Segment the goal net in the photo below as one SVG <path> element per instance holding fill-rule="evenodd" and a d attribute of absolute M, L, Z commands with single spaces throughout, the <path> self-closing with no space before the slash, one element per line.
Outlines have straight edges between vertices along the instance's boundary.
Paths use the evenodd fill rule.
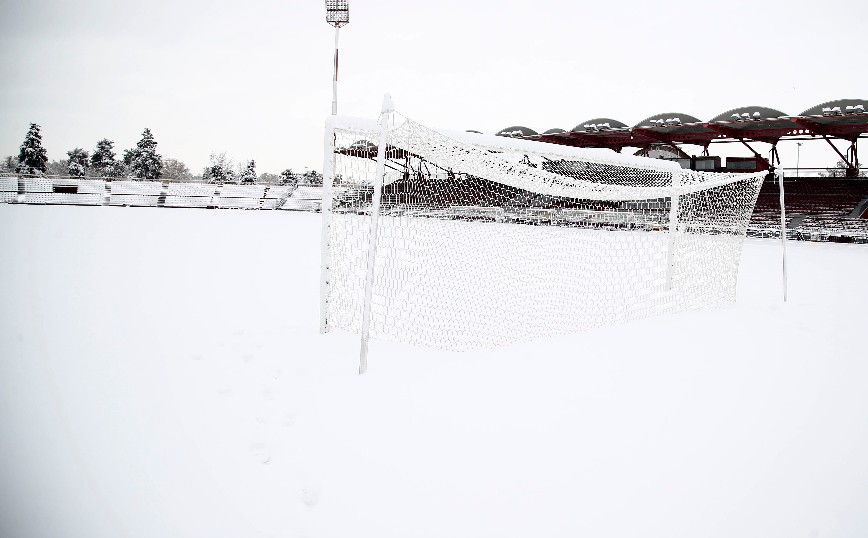
<path fill-rule="evenodd" d="M 743 240 L 764 174 L 728 174 L 693 172 L 666 161 L 623 155 L 604 149 L 584 149 L 532 141 L 434 129 L 393 112 L 385 112 L 379 123 L 334 116 L 326 126 L 323 217 L 322 331 L 339 328 L 362 333 L 367 310 L 371 337 L 451 350 L 499 346 L 653 316 L 733 303 Z M 376 220 L 376 242 L 371 243 L 371 221 Z M 370 302 L 366 302 L 366 278 L 370 278 Z M 378 174 L 378 152 L 383 164 Z"/>

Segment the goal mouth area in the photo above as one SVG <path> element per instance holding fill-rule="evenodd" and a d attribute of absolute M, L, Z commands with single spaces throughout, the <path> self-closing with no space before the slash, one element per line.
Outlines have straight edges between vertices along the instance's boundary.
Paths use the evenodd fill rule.
<path fill-rule="evenodd" d="M 577 148 L 532 141 L 431 128 L 394 112 L 386 112 L 378 122 L 336 116 L 327 122 L 324 176 L 322 330 L 338 327 L 374 337 L 440 349 L 461 350 L 500 346 L 654 316 L 733 303 L 743 240 L 765 173 L 747 174 L 693 172 L 668 161 L 618 154 L 610 150 Z"/>

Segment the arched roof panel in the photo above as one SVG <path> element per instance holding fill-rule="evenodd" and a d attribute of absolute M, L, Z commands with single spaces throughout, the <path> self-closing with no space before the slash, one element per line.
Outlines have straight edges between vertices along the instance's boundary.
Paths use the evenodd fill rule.
<path fill-rule="evenodd" d="M 601 118 L 594 118 L 580 123 L 571 130 L 573 132 L 584 132 L 588 130 L 586 126 L 593 125 L 608 124 L 610 128 L 614 129 L 617 128 L 628 128 L 628 126 L 622 122 L 611 118 L 599 117 Z"/>
<path fill-rule="evenodd" d="M 658 125 L 652 123 L 652 120 L 662 120 L 664 121 L 668 119 L 678 118 L 683 123 L 701 123 L 701 120 L 691 115 L 682 113 L 673 112 L 669 113 L 664 113 L 652 115 L 637 123 L 634 127 L 654 127 Z"/>
<path fill-rule="evenodd" d="M 505 136 L 509 137 L 524 136 L 534 136 L 540 134 L 532 129 L 522 126 L 511 126 L 501 130 L 496 133 L 496 136 Z"/>
<path fill-rule="evenodd" d="M 843 113 L 845 112 L 847 106 L 853 106 L 862 105 L 864 109 L 868 110 L 868 100 L 860 99 L 839 99 L 820 104 L 810 108 L 800 114 L 800 116 L 823 116 L 823 108 L 830 108 L 839 107 Z"/>
<path fill-rule="evenodd" d="M 753 119 L 757 113 L 759 120 L 777 118 L 788 115 L 784 112 L 772 108 L 759 106 L 745 106 L 729 110 L 720 114 L 708 121 L 711 123 L 724 121 L 729 122 L 734 121 L 733 115 L 737 114 L 741 117 L 746 113 Z"/>

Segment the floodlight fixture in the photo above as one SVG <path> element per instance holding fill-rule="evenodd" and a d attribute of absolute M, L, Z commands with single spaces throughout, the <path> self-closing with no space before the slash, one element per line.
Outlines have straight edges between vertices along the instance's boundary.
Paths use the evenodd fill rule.
<path fill-rule="evenodd" d="M 339 28 L 349 23 L 349 15 L 348 0 L 325 0 L 326 12 L 326 22 L 336 28 Z"/>
<path fill-rule="evenodd" d="M 339 52 L 338 54 L 339 29 L 349 23 L 349 13 L 348 0 L 325 0 L 326 14 L 326 22 L 335 28 L 335 44 L 334 65 L 333 88 L 332 115 L 337 115 L 337 94 L 338 66 Z"/>

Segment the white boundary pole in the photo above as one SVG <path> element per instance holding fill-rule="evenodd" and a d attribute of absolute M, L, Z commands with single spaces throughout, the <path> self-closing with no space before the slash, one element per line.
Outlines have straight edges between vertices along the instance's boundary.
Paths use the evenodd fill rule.
<path fill-rule="evenodd" d="M 666 289 L 671 290 L 674 266 L 674 256 L 676 236 L 678 232 L 678 220 L 680 192 L 680 173 L 675 173 L 672 179 L 672 193 L 670 198 L 669 233 L 667 256 Z"/>
<path fill-rule="evenodd" d="M 380 134 L 378 148 L 376 170 L 373 183 L 373 194 L 371 212 L 364 300 L 362 318 L 359 375 L 364 374 L 367 369 L 367 360 L 371 315 L 371 307 L 377 243 L 378 218 L 380 210 L 381 193 L 385 171 L 385 155 L 388 142 L 388 129 L 394 107 L 390 95 L 386 94 L 384 97 L 382 111 L 380 117 Z"/>
<path fill-rule="evenodd" d="M 324 142 L 323 189 L 323 195 L 321 203 L 322 222 L 321 241 L 321 275 L 320 298 L 320 332 L 325 333 L 329 331 L 328 318 L 328 306 L 330 283 L 330 242 L 331 210 L 333 198 L 333 186 L 335 174 L 335 132 L 334 115 L 326 123 Z"/>
<path fill-rule="evenodd" d="M 786 233 L 785 195 L 784 186 L 784 179 L 785 175 L 783 169 L 779 168 L 775 171 L 779 185 L 779 196 L 781 220 L 781 235 L 782 257 L 782 273 L 783 295 L 783 301 L 787 302 L 787 293 L 788 289 L 787 276 Z"/>

